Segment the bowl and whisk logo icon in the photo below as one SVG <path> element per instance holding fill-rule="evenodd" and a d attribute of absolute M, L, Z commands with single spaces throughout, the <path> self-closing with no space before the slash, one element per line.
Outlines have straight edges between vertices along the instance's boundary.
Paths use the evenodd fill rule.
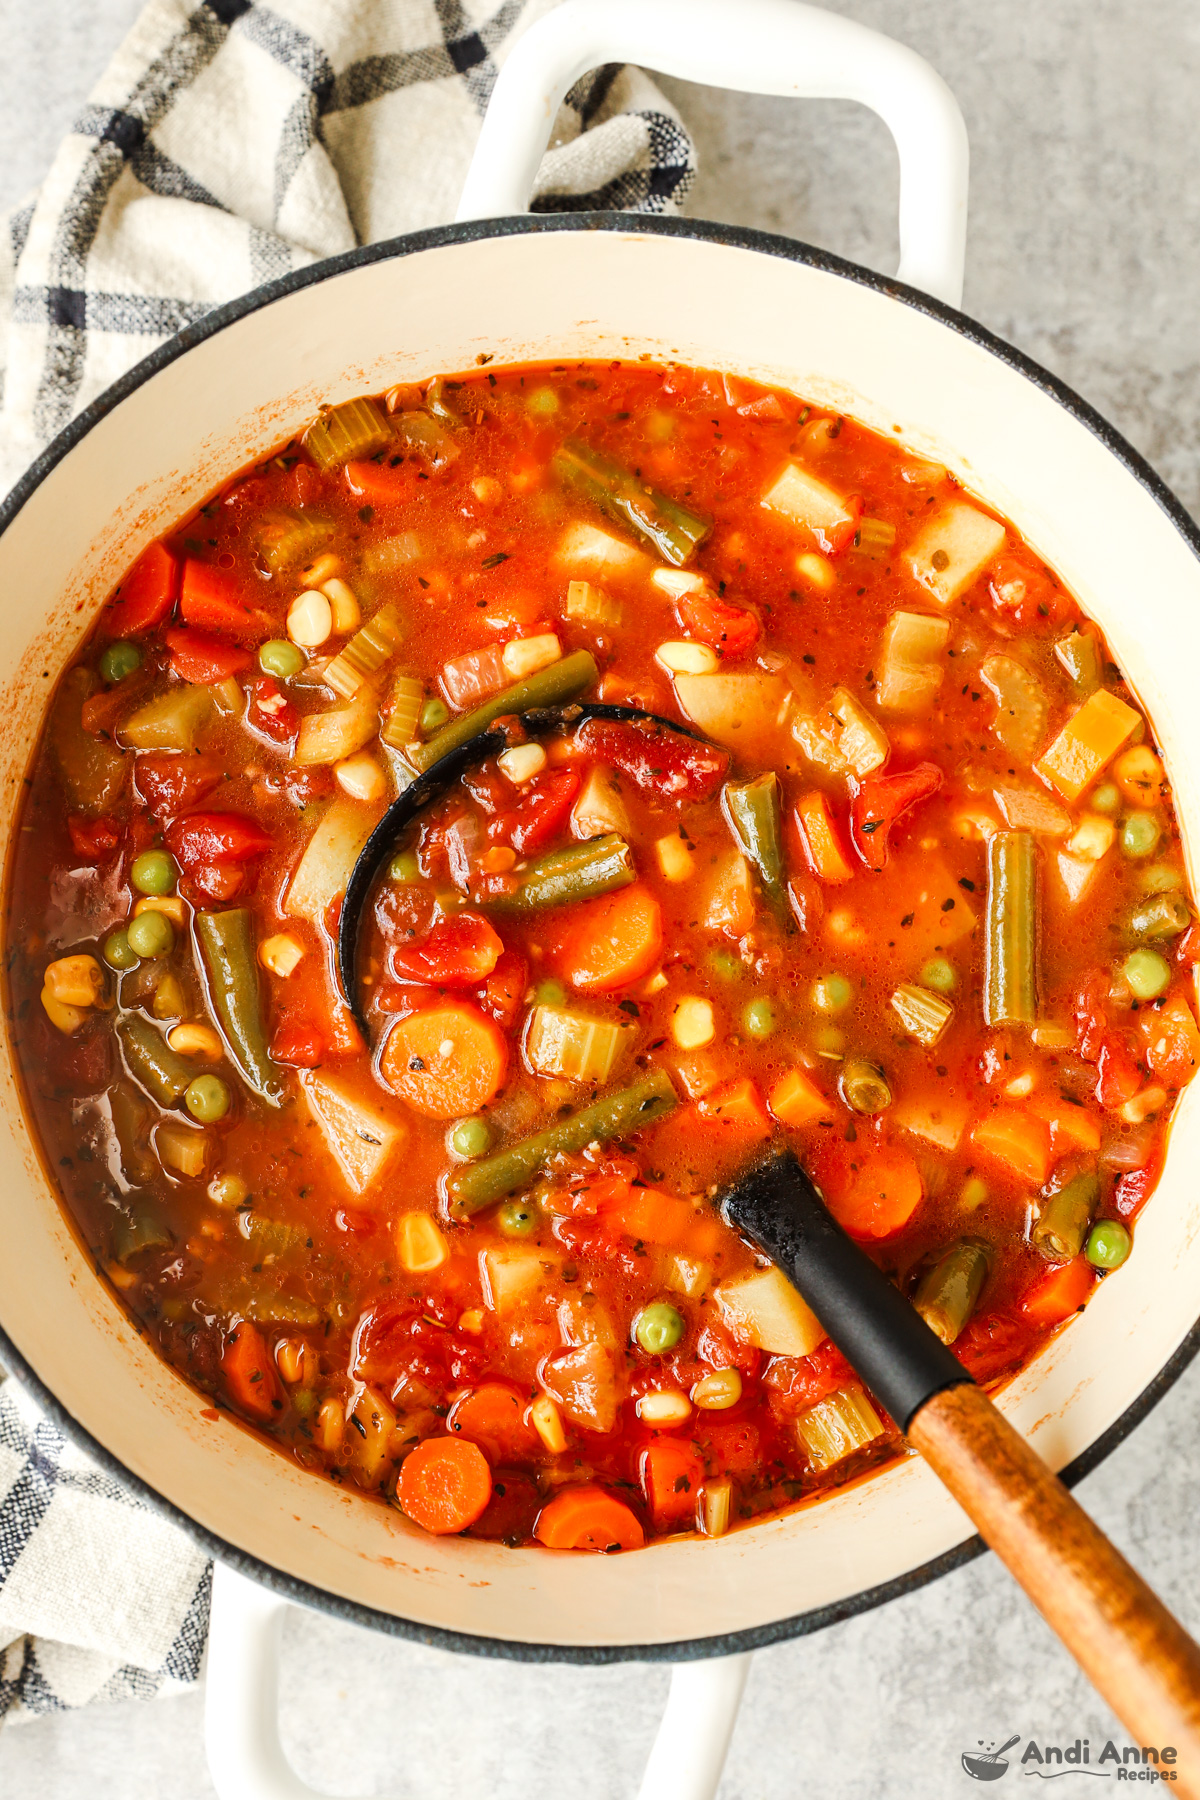
<path fill-rule="evenodd" d="M 963 1752 L 961 1758 L 962 1766 L 966 1773 L 978 1781 L 997 1781 L 1007 1771 L 1009 1764 L 1004 1758 L 1006 1752 L 1020 1741 L 1020 1733 L 1012 1736 L 997 1748 L 983 1748 L 977 1753 Z"/>

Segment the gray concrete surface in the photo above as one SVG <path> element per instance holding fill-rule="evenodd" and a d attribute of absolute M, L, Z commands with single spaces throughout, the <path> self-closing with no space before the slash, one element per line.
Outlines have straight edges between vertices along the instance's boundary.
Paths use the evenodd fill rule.
<path fill-rule="evenodd" d="M 1200 512 L 1200 361 L 1197 354 L 1197 296 L 1200 292 L 1200 123 L 1200 12 L 1188 1 L 988 0 L 841 0 L 838 9 L 903 38 L 933 61 L 960 96 L 974 149 L 966 308 L 1073 384 L 1143 449 L 1194 512 Z M 948 1800 L 972 1791 L 959 1752 L 1015 1732 L 1062 1744 L 1087 1735 L 1095 1746 L 1117 1727 L 990 1557 L 887 1608 L 756 1658 L 720 1799 Z M 665 1671 L 633 1667 L 596 1672 L 486 1664 L 414 1649 L 297 1613 L 288 1624 L 281 1723 L 297 1769 L 326 1792 L 494 1800 L 619 1800 L 633 1795 L 666 1688 Z M 795 234 L 876 266 L 895 266 L 896 162 L 884 127 L 854 107 L 725 96 L 669 83 L 698 139 L 702 168 L 691 211 Z M 0 1734 L 0 1793 L 13 1800 L 197 1800 L 208 1796 L 198 1694 L 140 1707 L 129 1705 L 52 1718 Z M 1192 1528 L 1200 1470 L 1200 1368 L 1195 1368 L 1080 1491 L 1082 1500 L 1195 1631 L 1200 1629 L 1200 1543 Z M 78 99 L 136 8 L 134 0 L 0 0 L 0 205 L 18 197 L 37 176 Z"/>

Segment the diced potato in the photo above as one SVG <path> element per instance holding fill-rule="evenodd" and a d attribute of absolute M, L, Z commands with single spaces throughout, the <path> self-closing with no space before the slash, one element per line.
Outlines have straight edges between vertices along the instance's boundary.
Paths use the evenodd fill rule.
<path fill-rule="evenodd" d="M 762 504 L 810 532 L 824 543 L 830 534 L 852 522 L 853 514 L 842 495 L 797 464 L 789 464 L 764 495 Z"/>
<path fill-rule="evenodd" d="M 623 1383 L 619 1383 L 614 1353 L 601 1344 L 589 1343 L 551 1355 L 543 1363 L 540 1375 L 542 1385 L 574 1425 L 583 1429 L 607 1434 L 614 1430 L 618 1422 Z"/>
<path fill-rule="evenodd" d="M 1003 524 L 963 501 L 953 501 L 938 509 L 926 523 L 906 552 L 903 560 L 911 575 L 927 589 L 941 605 L 948 606 L 964 592 L 996 557 L 1005 543 L 1006 533 Z"/>
<path fill-rule="evenodd" d="M 518 1247 L 496 1246 L 481 1252 L 480 1266 L 485 1302 L 489 1309 L 500 1314 L 509 1313 L 530 1301 L 553 1277 L 556 1267 L 555 1261 L 540 1251 Z"/>
<path fill-rule="evenodd" d="M 839 732 L 834 721 L 827 710 L 818 715 L 797 714 L 791 721 L 791 734 L 809 762 L 833 775 L 842 775 L 847 772 L 849 765 L 839 746 Z"/>
<path fill-rule="evenodd" d="M 331 902 L 344 892 L 355 862 L 383 809 L 381 804 L 365 804 L 341 795 L 332 803 L 310 838 L 288 887 L 283 910 L 291 916 L 306 918 L 319 927 L 323 927 L 326 912 Z"/>
<path fill-rule="evenodd" d="M 384 1111 L 375 1101 L 364 1098 L 347 1080 L 320 1070 L 300 1070 L 299 1079 L 311 1111 L 327 1145 L 353 1193 L 362 1194 L 376 1183 L 393 1153 L 404 1143 L 408 1130 L 401 1117 Z"/>
<path fill-rule="evenodd" d="M 695 864 L 691 850 L 676 831 L 655 841 L 654 848 L 660 872 L 667 881 L 678 884 L 687 880 L 694 874 Z"/>
<path fill-rule="evenodd" d="M 565 609 L 566 617 L 597 626 L 614 629 L 621 626 L 623 615 L 621 606 L 601 588 L 583 580 L 572 580 L 568 585 Z"/>
<path fill-rule="evenodd" d="M 1068 899 L 1073 905 L 1079 904 L 1085 896 L 1096 873 L 1098 863 L 1092 858 L 1081 858 L 1063 851 L 1056 859 L 1058 872 Z"/>
<path fill-rule="evenodd" d="M 386 773 L 377 759 L 365 749 L 336 763 L 333 771 L 336 784 L 350 797 L 361 802 L 379 801 L 386 796 L 388 785 Z"/>
<path fill-rule="evenodd" d="M 681 674 L 674 678 L 675 693 L 686 717 L 711 739 L 744 755 L 748 762 L 770 760 L 770 750 L 776 739 L 788 698 L 788 686 L 782 677 L 763 673 L 747 674 L 720 673 L 704 675 Z"/>
<path fill-rule="evenodd" d="M 389 1443 L 396 1426 L 396 1412 L 378 1391 L 363 1384 L 355 1384 L 347 1411 L 346 1420 L 349 1427 L 343 1438 L 344 1459 L 364 1486 L 374 1486 L 379 1482 L 388 1458 Z"/>
<path fill-rule="evenodd" d="M 206 687 L 182 683 L 145 704 L 120 727 L 119 736 L 122 743 L 138 750 L 189 751 L 195 749 L 198 735 L 215 710 L 212 695 Z"/>
<path fill-rule="evenodd" d="M 378 698 L 368 684 L 364 684 L 348 704 L 305 715 L 301 720 L 295 751 L 295 761 L 302 766 L 334 764 L 350 757 L 363 748 L 379 733 Z"/>
<path fill-rule="evenodd" d="M 755 918 L 755 907 L 751 872 L 746 859 L 737 852 L 731 851 L 716 867 L 700 907 L 701 920 L 706 929 L 723 931 L 734 937 L 740 937 L 750 930 Z"/>
<path fill-rule="evenodd" d="M 1107 690 L 1101 689 L 1093 693 L 1071 717 L 1043 755 L 1034 765 L 1035 771 L 1069 803 L 1075 802 L 1123 747 L 1141 722 L 1141 715 Z"/>
<path fill-rule="evenodd" d="M 697 1300 L 706 1292 L 711 1282 L 712 1268 L 707 1262 L 679 1254 L 672 1254 L 667 1260 L 664 1275 L 664 1284 L 668 1290 Z"/>
<path fill-rule="evenodd" d="M 637 1027 L 631 1022 L 618 1023 L 593 1017 L 569 1007 L 543 1004 L 533 1008 L 524 1042 L 525 1059 L 535 1074 L 598 1084 L 607 1081 L 622 1051 L 636 1034 Z"/>
<path fill-rule="evenodd" d="M 603 765 L 596 765 L 592 769 L 585 786 L 576 801 L 572 813 L 572 828 L 574 836 L 584 840 L 612 833 L 627 837 L 631 831 L 631 821 L 621 793 L 618 777 L 612 769 Z"/>
<path fill-rule="evenodd" d="M 601 578 L 635 577 L 645 572 L 649 565 L 646 555 L 631 544 L 593 525 L 580 521 L 567 527 L 554 553 L 553 562 L 561 567 L 593 574 Z"/>
<path fill-rule="evenodd" d="M 997 702 L 997 714 L 991 728 L 998 741 L 1015 757 L 1025 762 L 1030 759 L 1044 737 L 1048 718 L 1048 706 L 1042 684 L 1015 657 L 994 654 L 985 659 L 980 668 L 980 678 Z"/>
<path fill-rule="evenodd" d="M 945 673 L 943 657 L 950 631 L 949 620 L 898 610 L 890 616 L 881 638 L 876 664 L 876 697 L 881 710 L 890 713 L 911 716 L 926 711 L 941 688 Z"/>
<path fill-rule="evenodd" d="M 809 1356 L 825 1338 L 826 1333 L 815 1316 L 779 1269 L 756 1271 L 724 1282 L 714 1290 L 713 1297 L 724 1320 L 736 1337 L 771 1354 L 801 1357 Z"/>
<path fill-rule="evenodd" d="M 257 952 L 260 965 L 271 973 L 281 978 L 287 978 L 293 973 L 305 954 L 303 947 L 291 933 L 276 934 L 261 941 Z"/>
<path fill-rule="evenodd" d="M 205 1131 L 174 1121 L 157 1125 L 153 1137 L 154 1148 L 163 1166 L 186 1178 L 197 1178 L 203 1173 L 207 1155 L 208 1143 Z"/>
<path fill-rule="evenodd" d="M 564 1299 L 558 1306 L 556 1316 L 561 1338 L 564 1345 L 572 1347 L 593 1343 L 612 1349 L 617 1348 L 618 1336 L 615 1322 L 609 1309 L 591 1294 Z"/>
<path fill-rule="evenodd" d="M 994 791 L 993 796 L 1006 825 L 1012 830 L 1026 831 L 1050 837 L 1063 837 L 1071 828 L 1071 816 L 1048 795 L 1038 790 L 1014 787 L 998 787 Z"/>
<path fill-rule="evenodd" d="M 398 1257 L 402 1267 L 409 1273 L 428 1273 L 438 1268 L 449 1258 L 449 1247 L 444 1235 L 433 1218 L 428 1213 L 416 1211 L 403 1214 L 397 1223 L 395 1232 Z"/>
<path fill-rule="evenodd" d="M 816 1472 L 824 1471 L 883 1435 L 884 1427 L 862 1388 L 854 1386 L 839 1389 L 796 1417 L 796 1433 Z"/>
<path fill-rule="evenodd" d="M 967 1101 L 948 1100 L 902 1102 L 891 1109 L 887 1117 L 896 1126 L 949 1153 L 957 1149 L 967 1125 L 970 1109 Z"/>

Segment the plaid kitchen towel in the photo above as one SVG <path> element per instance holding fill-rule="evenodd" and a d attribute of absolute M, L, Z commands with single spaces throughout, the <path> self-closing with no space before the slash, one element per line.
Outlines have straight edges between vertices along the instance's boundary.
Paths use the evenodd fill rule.
<path fill-rule="evenodd" d="M 37 194 L 0 224 L 0 493 L 76 413 L 159 342 L 235 295 L 288 271 L 353 247 L 451 219 L 491 88 L 509 46 L 554 0 L 181 0 L 151 0 L 95 89 Z M 86 1460 L 7 1383 L 0 1387 L 0 1715 L 13 1720 L 101 1699 L 147 1696 L 198 1677 L 206 1630 L 210 1572 L 188 1540 Z M 608 67 L 581 80 L 562 108 L 536 187 L 537 210 L 615 208 L 660 212 L 678 207 L 694 177 L 693 147 L 674 109 L 641 71 Z"/>

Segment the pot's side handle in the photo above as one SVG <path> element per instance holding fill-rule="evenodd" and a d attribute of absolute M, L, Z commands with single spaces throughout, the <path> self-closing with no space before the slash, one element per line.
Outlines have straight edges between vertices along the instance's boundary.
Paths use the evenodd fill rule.
<path fill-rule="evenodd" d="M 632 62 L 671 76 L 709 85 L 780 96 L 851 99 L 871 108 L 886 122 L 896 143 L 900 166 L 898 279 L 957 307 L 962 302 L 969 154 L 966 130 L 956 99 L 940 76 L 913 50 L 853 20 L 792 0 L 566 0 L 515 43 L 497 80 L 459 206 L 459 220 L 507 216 L 525 212 L 559 105 L 569 88 L 587 71 L 608 63 Z"/>
<path fill-rule="evenodd" d="M 724 1658 L 677 1664 L 673 1669 L 667 1703 L 640 1786 L 638 1800 L 713 1800 L 719 1785 L 752 1658 L 749 1652 Z"/>

